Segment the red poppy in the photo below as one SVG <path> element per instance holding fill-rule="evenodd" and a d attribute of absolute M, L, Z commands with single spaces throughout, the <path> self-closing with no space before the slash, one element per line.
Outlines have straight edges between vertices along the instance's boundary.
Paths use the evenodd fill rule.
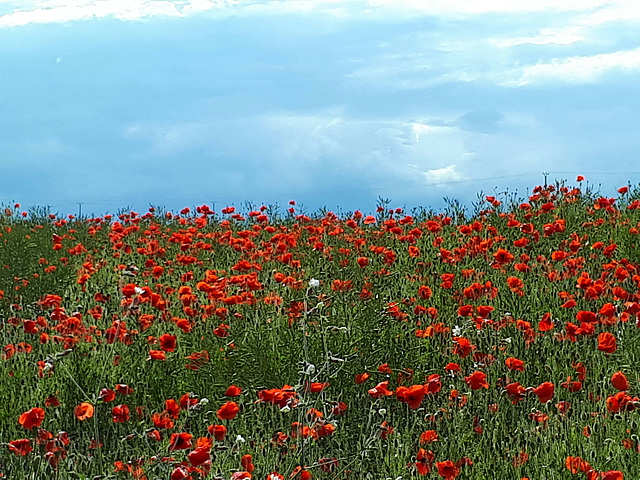
<path fill-rule="evenodd" d="M 150 360 L 154 360 L 165 361 L 166 359 L 166 352 L 161 350 L 150 350 L 148 359 Z"/>
<path fill-rule="evenodd" d="M 419 440 L 421 444 L 430 444 L 438 441 L 439 437 L 436 431 L 434 430 L 428 430 L 421 433 Z"/>
<path fill-rule="evenodd" d="M 155 413 L 150 416 L 156 428 L 170 429 L 174 427 L 175 423 L 173 418 L 166 412 L 160 413 Z"/>
<path fill-rule="evenodd" d="M 554 384 L 550 382 L 545 382 L 537 387 L 532 389 L 533 393 L 538 396 L 539 401 L 542 403 L 546 403 L 553 397 L 555 388 Z"/>
<path fill-rule="evenodd" d="M 25 456 L 31 452 L 33 448 L 31 444 L 31 440 L 27 439 L 18 439 L 20 440 L 15 440 L 8 443 L 9 449 L 17 455 L 21 456 Z"/>
<path fill-rule="evenodd" d="M 102 402 L 108 403 L 114 401 L 116 397 L 116 392 L 113 390 L 105 388 L 102 388 L 99 393 L 99 395 L 98 399 L 104 401 Z"/>
<path fill-rule="evenodd" d="M 176 419 L 179 417 L 180 411 L 180 405 L 173 399 L 168 399 L 166 400 L 165 401 L 165 412 L 173 418 Z"/>
<path fill-rule="evenodd" d="M 461 371 L 461 367 L 456 363 L 449 362 L 445 367 L 445 370 L 449 372 L 456 373 L 462 372 Z"/>
<path fill-rule="evenodd" d="M 427 451 L 422 448 L 420 448 L 417 454 L 416 469 L 417 467 L 419 475 L 427 475 L 431 471 L 435 457 L 434 453 L 431 451 Z"/>
<path fill-rule="evenodd" d="M 426 300 L 430 299 L 432 295 L 432 291 L 430 287 L 425 285 L 423 285 L 418 288 L 418 295 L 420 299 Z"/>
<path fill-rule="evenodd" d="M 112 409 L 112 417 L 114 423 L 123 423 L 127 422 L 130 418 L 130 409 L 126 404 L 122 404 L 117 406 Z"/>
<path fill-rule="evenodd" d="M 159 339 L 160 348 L 166 352 L 171 352 L 175 351 L 176 347 L 176 335 L 165 334 L 161 335 Z"/>
<path fill-rule="evenodd" d="M 469 387 L 473 390 L 477 390 L 483 388 L 488 389 L 489 385 L 486 380 L 486 373 L 479 371 L 477 371 L 468 376 L 465 377 L 465 381 Z"/>
<path fill-rule="evenodd" d="M 181 433 L 172 433 L 170 439 L 169 451 L 179 450 L 192 448 L 192 444 L 191 442 L 193 435 L 185 432 Z"/>
<path fill-rule="evenodd" d="M 428 376 L 427 381 L 423 386 L 426 394 L 436 394 L 441 390 L 442 386 L 441 379 L 440 375 L 436 374 L 432 374 Z"/>
<path fill-rule="evenodd" d="M 61 405 L 59 401 L 55 395 L 49 395 L 45 400 L 45 406 L 50 407 L 56 407 Z"/>
<path fill-rule="evenodd" d="M 545 313 L 542 318 L 538 324 L 538 329 L 542 332 L 551 330 L 554 328 L 554 324 L 550 313 Z"/>
<path fill-rule="evenodd" d="M 405 403 L 409 404 L 410 408 L 414 410 L 419 408 L 421 404 L 425 394 L 425 389 L 423 385 L 412 385 L 411 387 L 407 387 L 401 386 L 396 389 L 396 395 L 399 401 Z"/>
<path fill-rule="evenodd" d="M 228 401 L 220 407 L 217 412 L 218 418 L 225 420 L 229 420 L 235 418 L 238 413 L 240 409 L 236 402 Z"/>
<path fill-rule="evenodd" d="M 622 472 L 620 471 L 616 471 L 610 470 L 612 471 L 600 472 L 598 479 L 599 480 L 624 480 L 624 476 Z"/>
<path fill-rule="evenodd" d="M 132 388 L 125 384 L 119 384 L 115 386 L 115 389 L 119 394 L 124 395 L 129 395 L 133 393 L 134 391 Z"/>
<path fill-rule="evenodd" d="M 592 469 L 588 462 L 587 462 L 580 457 L 567 456 L 565 460 L 565 466 L 572 474 L 576 474 L 580 471 L 586 473 L 592 470 Z"/>
<path fill-rule="evenodd" d="M 623 411 L 633 411 L 640 402 L 639 397 L 632 397 L 625 392 L 621 391 L 614 395 L 607 398 L 606 402 L 607 410 L 613 413 L 617 413 Z"/>
<path fill-rule="evenodd" d="M 525 362 L 521 360 L 514 357 L 510 357 L 505 360 L 505 364 L 509 369 L 518 371 L 523 372 L 525 367 Z"/>
<path fill-rule="evenodd" d="M 602 351 L 606 353 L 613 353 L 617 350 L 616 338 L 614 335 L 608 332 L 602 332 L 598 337 L 598 350 Z"/>
<path fill-rule="evenodd" d="M 459 475 L 460 469 L 450 460 L 443 462 L 437 462 L 436 465 L 438 472 L 438 474 L 446 480 L 453 480 Z"/>
<path fill-rule="evenodd" d="M 35 407 L 21 414 L 19 418 L 18 423 L 24 428 L 30 430 L 36 427 L 40 427 L 44 419 L 45 415 L 44 409 L 37 407 Z"/>
<path fill-rule="evenodd" d="M 329 386 L 329 383 L 313 382 L 309 382 L 311 383 L 307 383 L 305 390 L 307 392 L 315 393 L 319 393 L 323 391 L 325 388 Z"/>
<path fill-rule="evenodd" d="M 197 396 L 191 392 L 185 394 L 180 398 L 179 405 L 182 410 L 188 410 L 192 408 L 197 405 L 199 401 Z"/>
<path fill-rule="evenodd" d="M 629 389 L 629 385 L 628 380 L 624 373 L 619 370 L 612 375 L 611 380 L 612 384 L 617 390 L 621 391 L 625 391 Z"/>
<path fill-rule="evenodd" d="M 369 259 L 366 257 L 359 257 L 357 260 L 357 262 L 360 268 L 364 268 L 369 265 Z"/>
<path fill-rule="evenodd" d="M 365 382 L 369 377 L 370 379 L 370 374 L 369 374 L 365 372 L 365 373 L 355 375 L 355 383 L 357 384 L 361 384 Z"/>
<path fill-rule="evenodd" d="M 204 447 L 198 447 L 188 454 L 187 457 L 192 466 L 196 467 L 204 464 L 211 459 L 210 448 Z"/>
<path fill-rule="evenodd" d="M 242 390 L 239 386 L 232 385 L 227 388 L 225 392 L 225 396 L 231 397 L 235 397 L 239 396 L 242 392 Z"/>
<path fill-rule="evenodd" d="M 74 414 L 78 420 L 83 421 L 92 418 L 94 414 L 94 407 L 91 403 L 83 402 L 75 407 Z"/>
<path fill-rule="evenodd" d="M 242 467 L 246 469 L 246 471 L 250 472 L 251 474 L 255 468 L 252 462 L 252 456 L 249 454 L 244 454 L 241 459 L 241 463 Z"/>
<path fill-rule="evenodd" d="M 582 386 L 582 382 L 578 381 L 571 381 L 571 376 L 567 377 L 567 381 L 562 383 L 561 387 L 566 389 L 570 392 L 573 393 L 578 391 L 581 390 Z"/>
<path fill-rule="evenodd" d="M 381 382 L 373 388 L 368 390 L 369 395 L 374 398 L 379 398 L 383 396 L 390 396 L 394 394 L 393 390 L 388 390 L 389 381 Z"/>
<path fill-rule="evenodd" d="M 207 431 L 218 441 L 224 441 L 225 438 L 227 434 L 227 427 L 223 425 L 210 425 L 207 427 Z"/>

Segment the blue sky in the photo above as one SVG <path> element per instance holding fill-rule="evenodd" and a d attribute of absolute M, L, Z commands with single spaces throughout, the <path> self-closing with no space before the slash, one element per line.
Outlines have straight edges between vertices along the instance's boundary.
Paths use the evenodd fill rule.
<path fill-rule="evenodd" d="M 607 196 L 629 181 L 636 186 L 640 177 L 640 9 L 633 0 L 604 0 L 519 2 L 506 0 L 261 0 L 0 0 L 0 202 L 49 205 L 61 213 L 75 213 L 81 201 L 85 213 L 112 213 L 125 206 L 142 212 L 151 204 L 173 209 L 215 202 L 216 209 L 248 202 L 286 205 L 292 198 L 311 212 L 323 206 L 335 211 L 374 210 L 378 197 L 390 198 L 392 207 L 443 207 L 442 197 L 456 198 L 469 205 L 482 190 L 486 195 L 516 190 L 523 196 L 549 172 L 549 178 L 574 180 L 581 173 Z"/>

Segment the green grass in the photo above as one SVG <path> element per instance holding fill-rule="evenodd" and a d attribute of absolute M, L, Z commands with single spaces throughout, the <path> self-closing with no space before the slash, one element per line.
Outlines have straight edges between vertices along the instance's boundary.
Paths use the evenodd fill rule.
<path fill-rule="evenodd" d="M 180 478 L 180 466 L 194 478 L 241 478 L 243 455 L 252 455 L 253 478 L 264 479 L 274 471 L 287 478 L 300 465 L 315 478 L 337 479 L 422 478 L 415 464 L 420 447 L 434 452 L 429 478 L 438 478 L 438 462 L 471 460 L 459 468 L 458 479 L 565 479 L 574 477 L 565 465 L 567 457 L 582 457 L 595 472 L 619 471 L 627 478 L 639 478 L 638 416 L 633 399 L 638 395 L 640 338 L 636 315 L 640 274 L 637 249 L 640 214 L 633 203 L 640 193 L 634 190 L 606 203 L 599 194 L 558 185 L 536 189 L 525 210 L 513 197 L 479 203 L 474 216 L 464 216 L 454 203 L 446 213 L 389 211 L 383 203 L 373 224 L 356 213 L 340 218 L 332 214 L 234 218 L 229 215 L 122 213 L 119 218 L 61 219 L 36 214 L 24 216 L 10 205 L 0 219 L 0 333 L 5 354 L 0 363 L 0 386 L 5 401 L 0 413 L 0 472 L 9 478 Z M 426 383 L 432 374 L 440 375 L 441 391 L 426 395 L 416 410 L 392 395 L 375 399 L 368 391 L 385 380 L 389 389 Z M 172 428 L 158 428 L 161 440 L 148 435 L 156 429 L 151 415 L 163 412 L 167 399 L 177 400 L 190 392 L 199 406 L 179 411 Z M 615 371 L 623 371 L 629 380 L 630 411 L 613 412 L 606 400 L 618 393 L 609 380 Z M 504 387 L 516 381 L 529 390 L 547 381 L 555 385 L 554 397 L 543 405 L 531 391 L 514 405 Z M 579 310 L 598 314 L 590 332 L 567 339 L 567 322 L 575 323 Z M 296 401 L 285 407 L 260 400 L 259 392 L 289 385 Z M 163 334 L 176 335 L 176 348 L 162 361 L 148 358 Z M 199 440 L 210 453 L 210 466 L 199 472 L 187 458 Z M 45 409 L 41 426 L 26 430 L 17 419 L 32 408 Z M 171 434 L 184 432 L 194 436 L 190 448 L 169 451 Z M 478 370 L 486 373 L 489 389 L 472 390 L 463 378 Z M 458 315 L 464 305 L 494 307 L 486 319 Z M 597 349 L 600 332 L 615 334 L 618 348 L 611 354 Z M 126 384 L 133 392 L 106 403 L 99 391 Z M 218 419 L 217 411 L 226 401 L 235 401 L 241 409 L 234 419 Z M 571 392 L 561 384 L 579 379 L 574 364 L 583 363 L 587 371 L 580 390 Z M 83 401 L 95 406 L 93 418 L 78 421 L 73 410 Z M 9 443 L 26 438 L 34 450 L 21 457 L 10 449 Z M 131 417 L 121 424 L 113 421 L 112 408 L 127 404 Z M 198 369 L 187 368 L 190 354 L 206 351 L 208 358 Z M 468 355 L 459 355 L 454 337 L 465 337 L 474 346 Z M 226 425 L 226 439 L 214 440 L 207 426 Z M 523 372 L 507 369 L 507 357 L 522 359 L 526 365 Z M 541 332 L 537 323 L 550 312 L 555 328 Z M 438 442 L 419 444 L 424 430 L 436 430 Z M 500 265 L 494 255 L 500 249 L 507 249 L 515 258 Z M 593 281 L 592 289 L 578 288 L 578 278 L 586 271 Z M 613 319 L 597 313 L 608 302 L 617 308 Z M 230 385 L 240 386 L 243 394 L 232 399 L 224 395 Z M 330 384 L 319 393 L 306 391 L 310 382 Z M 510 289 L 509 276 L 523 280 L 522 292 Z M 459 363 L 462 372 L 451 375 L 444 368 L 449 362 Z M 415 331 L 437 326 L 433 336 L 417 337 Z M 42 304 L 47 295 L 59 295 L 59 306 Z M 337 467 L 322 469 L 322 458 L 337 459 Z M 421 285 L 429 286 L 433 295 L 422 299 L 418 292 Z M 451 287 L 443 286 L 442 274 L 455 274 Z M 358 385 L 354 376 L 367 372 L 371 378 Z M 133 277 L 122 273 L 129 264 L 138 267 Z M 569 297 L 576 300 L 575 308 L 560 307 Z M 322 420 L 308 416 L 310 408 L 322 412 Z M 552 260 L 555 251 L 567 252 L 566 259 Z M 127 283 L 142 289 L 125 296 Z M 532 414 L 547 414 L 547 420 L 538 423 Z M 559 401 L 571 404 L 566 413 L 560 412 Z M 323 422 L 336 428 L 322 436 Z M 384 439 L 382 423 L 394 428 Z M 227 325 L 228 336 L 218 336 L 221 325 Z M 334 410 L 339 403 L 348 407 L 341 415 Z M 321 281 L 317 289 L 309 286 L 311 278 Z M 46 406 L 53 395 L 61 405 Z M 360 256 L 369 259 L 365 267 L 358 264 Z"/>

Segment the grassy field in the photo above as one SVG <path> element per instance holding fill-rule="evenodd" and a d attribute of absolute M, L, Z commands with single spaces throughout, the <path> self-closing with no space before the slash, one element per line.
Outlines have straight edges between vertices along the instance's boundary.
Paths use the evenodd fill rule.
<path fill-rule="evenodd" d="M 24 213 L 18 204 L 0 210 L 0 332 L 3 350 L 0 365 L 0 474 L 9 479 L 322 479 L 635 479 L 640 478 L 639 412 L 640 308 L 640 190 L 622 188 L 611 198 L 592 191 L 579 181 L 577 187 L 560 184 L 535 188 L 529 199 L 481 197 L 472 216 L 453 203 L 442 213 L 393 209 L 383 200 L 373 217 L 357 212 L 341 217 L 326 211 L 304 216 L 293 202 L 279 216 L 270 206 L 237 213 L 231 206 L 213 214 L 206 206 L 173 214 L 156 211 L 80 219 L 49 216 L 42 209 Z"/>

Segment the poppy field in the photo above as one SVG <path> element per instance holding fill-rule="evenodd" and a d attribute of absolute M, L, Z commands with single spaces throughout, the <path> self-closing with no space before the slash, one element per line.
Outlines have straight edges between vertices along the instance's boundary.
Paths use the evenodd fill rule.
<path fill-rule="evenodd" d="M 0 479 L 304 479 L 639 479 L 640 474 L 640 190 L 624 186 L 610 196 L 592 190 L 580 176 L 572 187 L 562 183 L 535 187 L 528 198 L 479 196 L 473 215 L 451 202 L 443 212 L 394 208 L 382 200 L 373 216 L 357 211 L 340 216 L 325 210 L 309 215 L 292 201 L 282 213 L 274 207 L 225 208 L 215 213 L 206 205 L 173 213 L 155 209 L 91 218 L 57 217 L 40 208 L 25 212 L 17 203 L 0 209 L 0 396 Z"/>

